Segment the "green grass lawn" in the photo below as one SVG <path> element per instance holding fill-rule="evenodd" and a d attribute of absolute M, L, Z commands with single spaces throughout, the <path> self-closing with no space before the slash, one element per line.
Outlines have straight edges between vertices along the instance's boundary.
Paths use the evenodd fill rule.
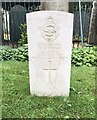
<path fill-rule="evenodd" d="M 3 70 L 2 68 L 3 76 L 2 82 L 3 84 L 3 94 L 2 105 L 3 103 L 2 112 L 2 117 L 5 118 L 59 118 L 95 118 L 95 92 L 94 94 L 95 88 L 95 68 L 93 67 L 88 67 L 84 66 L 80 67 L 72 67 L 71 76 L 71 88 L 70 95 L 68 98 L 62 97 L 44 97 L 30 96 L 29 85 L 29 77 L 28 62 L 23 62 L 5 61 L 7 62 L 2 62 Z"/>

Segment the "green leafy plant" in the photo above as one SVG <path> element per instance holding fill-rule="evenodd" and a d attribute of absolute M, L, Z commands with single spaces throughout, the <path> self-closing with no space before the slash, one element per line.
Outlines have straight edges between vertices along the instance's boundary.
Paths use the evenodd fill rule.
<path fill-rule="evenodd" d="M 18 43 L 21 47 L 23 44 L 27 44 L 28 43 L 27 38 L 27 24 L 21 24 L 20 28 L 21 32 L 21 37 L 19 42 Z"/>
<path fill-rule="evenodd" d="M 97 66 L 97 53 L 96 55 L 97 48 L 95 47 L 87 48 L 89 47 L 84 47 L 83 49 L 79 48 L 77 49 L 73 49 L 72 52 L 72 65 L 79 66 L 85 65 L 88 66 Z M 4 61 L 5 60 L 9 60 L 20 61 L 25 62 L 23 61 L 28 61 L 28 45 L 24 45 L 16 49 L 13 49 L 9 47 L 3 46 L 5 47 L 0 47 L 0 52 L 1 56 L 0 60 Z"/>
<path fill-rule="evenodd" d="M 25 62 L 23 61 L 28 61 L 28 47 L 29 46 L 25 45 L 21 47 L 20 47 L 17 49 L 13 49 L 10 47 L 3 46 L 5 47 L 0 47 L 0 53 L 1 55 L 0 60 L 4 61 L 5 60 L 11 60 L 16 61 L 20 61 Z"/>
<path fill-rule="evenodd" d="M 87 66 L 96 66 L 97 65 L 97 61 L 96 48 L 94 47 L 90 48 L 86 48 L 86 46 L 84 49 L 78 48 L 80 49 L 73 49 L 72 56 L 72 64 L 76 66 L 86 65 Z"/>

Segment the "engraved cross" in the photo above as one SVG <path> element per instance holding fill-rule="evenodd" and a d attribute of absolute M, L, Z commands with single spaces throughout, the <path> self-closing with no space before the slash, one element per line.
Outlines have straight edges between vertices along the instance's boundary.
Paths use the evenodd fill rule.
<path fill-rule="evenodd" d="M 53 71 L 57 69 L 55 68 L 51 68 L 51 61 L 48 61 L 49 65 L 49 69 L 45 69 L 43 70 L 48 70 L 49 72 L 49 81 L 51 81 L 51 73 L 52 69 Z"/>

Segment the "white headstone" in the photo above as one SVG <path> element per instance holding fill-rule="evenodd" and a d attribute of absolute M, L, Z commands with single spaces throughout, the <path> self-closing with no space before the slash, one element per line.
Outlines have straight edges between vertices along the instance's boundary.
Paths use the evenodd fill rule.
<path fill-rule="evenodd" d="M 29 61 L 30 82 L 30 91 L 32 95 L 45 96 L 69 96 L 70 83 L 71 63 L 72 44 L 73 26 L 73 14 L 64 12 L 56 11 L 37 11 L 39 12 L 35 12 L 29 13 L 27 15 L 27 25 L 28 41 Z"/>

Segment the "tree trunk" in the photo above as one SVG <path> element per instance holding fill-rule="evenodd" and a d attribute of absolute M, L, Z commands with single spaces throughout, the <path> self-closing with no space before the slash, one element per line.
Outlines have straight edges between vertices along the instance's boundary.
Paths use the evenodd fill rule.
<path fill-rule="evenodd" d="M 92 14 L 91 14 L 90 27 L 89 32 L 88 43 L 90 44 L 97 45 L 97 2 L 95 0 L 93 3 Z"/>
<path fill-rule="evenodd" d="M 68 5 L 69 7 L 69 3 L 67 2 L 65 2 L 61 0 L 55 0 L 55 2 L 50 1 L 48 2 L 43 2 L 43 0 L 41 0 L 42 10 L 52 10 L 63 11 L 68 12 L 69 10 Z"/>
<path fill-rule="evenodd" d="M 2 43 L 2 6 L 0 1 L 0 46 Z"/>

